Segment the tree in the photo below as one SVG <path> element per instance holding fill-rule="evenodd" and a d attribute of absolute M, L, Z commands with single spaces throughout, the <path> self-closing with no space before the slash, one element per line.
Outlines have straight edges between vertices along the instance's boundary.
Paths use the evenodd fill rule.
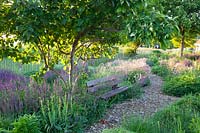
<path fill-rule="evenodd" d="M 196 40 L 196 36 L 198 36 L 196 34 L 188 33 L 186 33 L 185 36 L 184 47 L 188 47 L 193 48 L 195 47 L 194 44 Z M 178 37 L 173 37 L 171 41 L 174 47 L 176 48 L 180 48 L 181 46 L 180 41 L 181 43 L 181 37 L 177 36 Z"/>
<path fill-rule="evenodd" d="M 191 34 L 191 35 L 199 33 L 200 27 L 200 1 L 198 0 L 172 0 L 168 1 L 164 0 L 160 0 L 158 4 L 162 6 L 162 10 L 164 14 L 168 15 L 170 17 L 175 19 L 178 30 L 178 34 L 174 33 L 174 36 L 180 36 L 181 40 L 181 54 L 179 55 L 183 56 L 183 52 L 185 45 L 185 37 L 186 33 L 187 35 Z"/>
<path fill-rule="evenodd" d="M 8 12 L 4 12 L 5 15 L 1 16 L 4 23 L 5 29 L 1 31 L 1 34 L 7 37 L 1 37 L 1 49 L 3 57 L 10 57 L 23 63 L 38 62 L 42 61 L 44 64 L 43 70 L 49 69 L 55 72 L 54 65 L 60 63 L 64 64 L 66 68 L 69 68 L 70 79 L 69 80 L 69 95 L 70 99 L 75 90 L 74 88 L 75 80 L 75 66 L 79 59 L 86 60 L 90 58 L 96 58 L 102 55 L 104 56 L 108 56 L 114 53 L 113 48 L 115 48 L 115 44 L 120 41 L 119 32 L 123 29 L 124 23 L 124 15 L 119 13 L 117 10 L 121 7 L 125 8 L 130 6 L 131 1 L 127 0 L 122 1 L 114 0 L 109 1 L 105 0 L 81 0 L 77 1 L 71 0 L 65 0 L 61 1 L 53 0 L 13 0 L 10 5 Z M 66 82 L 64 78 L 62 82 Z M 136 3 L 141 0 L 133 2 Z"/>
<path fill-rule="evenodd" d="M 127 28 L 128 34 L 130 39 L 136 43 L 138 45 L 154 46 L 155 43 L 159 43 L 161 46 L 161 47 L 165 49 L 165 48 L 169 47 L 169 40 L 170 40 L 172 36 L 171 35 L 175 30 L 174 26 L 173 28 L 174 20 L 168 16 L 163 14 L 160 9 L 161 8 L 157 8 L 157 2 L 154 0 L 143 0 L 143 2 L 141 2 L 139 6 L 135 6 L 137 7 L 131 9 L 130 14 L 128 14 L 129 20 L 131 20 L 132 21 L 127 21 Z"/>

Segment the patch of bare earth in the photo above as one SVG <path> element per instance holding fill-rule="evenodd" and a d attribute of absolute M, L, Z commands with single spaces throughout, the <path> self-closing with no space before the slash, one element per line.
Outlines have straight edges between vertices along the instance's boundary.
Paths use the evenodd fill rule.
<path fill-rule="evenodd" d="M 151 85 L 144 88 L 144 94 L 138 99 L 132 99 L 119 104 L 116 104 L 111 108 L 107 110 L 106 114 L 103 119 L 102 119 L 98 122 L 94 124 L 87 130 L 86 129 L 86 133 L 101 133 L 103 129 L 117 127 L 115 126 L 119 126 L 123 119 L 125 117 L 133 115 L 138 115 L 142 117 L 148 117 L 152 115 L 159 110 L 177 100 L 178 100 L 178 98 L 165 95 L 161 92 L 162 79 L 158 76 L 157 76 L 150 73 L 148 75 L 150 79 L 151 83 Z M 144 63 L 145 59 L 142 59 L 140 63 L 145 70 L 150 72 L 150 68 L 145 64 L 144 66 Z M 138 63 L 133 62 L 134 66 Z M 138 61 L 139 60 L 135 61 L 138 62 Z M 127 63 L 130 64 L 130 63 L 131 62 Z M 130 66 L 132 69 L 131 65 Z"/>

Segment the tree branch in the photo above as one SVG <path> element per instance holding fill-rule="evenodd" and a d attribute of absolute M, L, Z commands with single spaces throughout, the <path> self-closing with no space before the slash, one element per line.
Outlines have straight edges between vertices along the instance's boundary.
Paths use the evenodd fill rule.
<path fill-rule="evenodd" d="M 68 55 L 70 55 L 70 52 L 68 52 L 68 53 L 62 50 L 61 49 L 58 43 L 57 47 L 59 51 L 63 54 Z"/>
<path fill-rule="evenodd" d="M 45 68 L 49 68 L 47 59 L 46 58 L 44 50 L 36 43 L 36 45 L 38 48 L 40 52 L 42 57 L 43 57 L 45 65 Z M 42 44 L 42 43 L 39 37 L 37 37 L 40 44 L 41 46 Z"/>

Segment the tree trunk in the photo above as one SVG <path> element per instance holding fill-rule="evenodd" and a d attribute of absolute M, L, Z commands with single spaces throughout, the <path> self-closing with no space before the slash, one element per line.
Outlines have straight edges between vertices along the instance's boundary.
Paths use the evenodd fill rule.
<path fill-rule="evenodd" d="M 69 82 L 70 88 L 68 94 L 68 100 L 72 101 L 72 97 L 75 90 L 74 91 L 75 87 L 75 83 L 74 72 L 74 60 L 76 49 L 76 48 L 78 44 L 79 39 L 83 36 L 85 32 L 80 32 L 76 37 L 72 45 L 72 48 L 70 54 L 70 73 L 69 77 L 70 75 Z"/>
<path fill-rule="evenodd" d="M 68 100 L 72 101 L 72 97 L 74 90 L 75 83 L 74 82 L 74 61 L 75 51 L 77 50 L 75 50 L 78 43 L 78 40 L 76 43 L 76 39 L 72 46 L 72 49 L 70 53 L 70 75 L 69 82 L 70 88 L 68 94 Z"/>
<path fill-rule="evenodd" d="M 183 53 L 185 44 L 185 33 L 183 28 L 181 28 L 181 48 L 180 57 L 183 57 Z"/>
<path fill-rule="evenodd" d="M 70 75 L 69 80 L 70 88 L 68 94 L 68 100 L 70 100 L 72 102 L 73 97 L 72 97 L 75 91 L 74 88 L 75 90 L 75 85 L 74 70 L 74 65 L 75 67 L 74 60 L 75 54 L 77 49 L 76 49 L 78 45 L 78 43 L 81 37 L 83 37 L 86 33 L 88 29 L 83 30 L 85 31 L 79 32 L 75 38 L 74 43 L 73 41 L 72 48 L 70 54 L 70 73 L 69 77 Z"/>

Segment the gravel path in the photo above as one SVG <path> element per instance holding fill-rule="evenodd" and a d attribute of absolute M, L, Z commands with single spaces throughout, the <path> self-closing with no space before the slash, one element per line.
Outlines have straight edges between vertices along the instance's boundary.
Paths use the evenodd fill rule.
<path fill-rule="evenodd" d="M 112 108 L 108 109 L 106 114 L 104 118 L 90 127 L 86 132 L 87 133 L 101 133 L 103 129 L 107 128 L 111 128 L 119 125 L 122 120 L 125 116 L 135 115 L 139 115 L 143 117 L 147 117 L 152 115 L 159 110 L 164 107 L 177 100 L 179 98 L 169 96 L 162 94 L 161 90 L 160 90 L 162 83 L 162 81 L 160 77 L 155 75 L 149 74 L 150 82 L 151 80 L 151 85 L 144 88 L 144 94 L 138 99 L 132 99 L 119 104 L 115 104 Z"/>

